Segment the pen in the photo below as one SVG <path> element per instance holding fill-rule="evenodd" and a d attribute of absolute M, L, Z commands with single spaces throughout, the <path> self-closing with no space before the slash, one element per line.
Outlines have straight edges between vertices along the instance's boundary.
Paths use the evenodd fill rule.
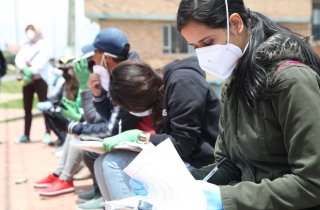
<path fill-rule="evenodd" d="M 204 181 L 208 182 L 207 181 L 218 171 L 218 166 L 228 158 L 224 157 L 220 162 L 216 164 L 216 165 L 208 174 L 203 180 Z"/>

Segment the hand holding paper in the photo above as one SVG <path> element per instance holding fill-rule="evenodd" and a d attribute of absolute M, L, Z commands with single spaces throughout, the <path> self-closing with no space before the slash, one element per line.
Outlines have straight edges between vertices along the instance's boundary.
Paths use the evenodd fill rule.
<path fill-rule="evenodd" d="M 131 187 L 132 191 L 132 195 L 134 196 L 138 195 L 145 196 L 149 193 L 147 191 L 144 187 L 143 184 L 142 184 L 139 182 L 133 179 L 130 179 L 129 182 L 129 186 Z"/>
<path fill-rule="evenodd" d="M 130 130 L 126 131 L 114 136 L 103 139 L 103 146 L 106 151 L 109 152 L 116 146 L 123 142 L 137 142 L 138 140 L 138 138 L 139 134 L 143 131 L 136 129 L 132 130 Z"/>
<path fill-rule="evenodd" d="M 207 203 L 207 210 L 223 210 L 222 200 L 221 199 L 220 188 L 216 185 L 200 180 L 197 181 L 205 196 Z"/>

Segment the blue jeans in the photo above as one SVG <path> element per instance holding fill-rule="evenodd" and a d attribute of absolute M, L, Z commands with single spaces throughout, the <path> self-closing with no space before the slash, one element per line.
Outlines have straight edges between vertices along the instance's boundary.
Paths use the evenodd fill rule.
<path fill-rule="evenodd" d="M 131 190 L 128 183 L 130 178 L 123 170 L 124 168 L 128 166 L 131 162 L 139 153 L 125 150 L 117 150 L 99 156 L 99 157 L 94 164 L 95 176 L 103 198 L 107 201 L 127 198 L 131 196 Z M 185 162 L 186 166 L 189 170 L 193 168 L 190 164 Z"/>
<path fill-rule="evenodd" d="M 95 162 L 94 167 L 96 179 L 100 189 L 103 198 L 107 201 L 127 198 L 131 196 L 131 190 L 128 183 L 130 178 L 123 170 L 127 166 L 131 163 L 131 161 L 140 153 L 124 150 L 117 150 L 99 156 L 99 157 Z"/>

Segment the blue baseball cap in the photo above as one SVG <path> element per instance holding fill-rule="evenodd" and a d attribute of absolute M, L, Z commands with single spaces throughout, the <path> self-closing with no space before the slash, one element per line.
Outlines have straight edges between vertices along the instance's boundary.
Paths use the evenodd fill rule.
<path fill-rule="evenodd" d="M 116 57 L 117 58 L 127 58 L 129 53 L 130 48 L 130 44 L 128 42 L 127 36 L 120 30 L 116 28 L 107 28 L 102 30 L 97 34 L 93 43 L 85 46 L 81 49 L 84 54 L 93 51 L 98 50 L 102 52 L 108 53 Z"/>

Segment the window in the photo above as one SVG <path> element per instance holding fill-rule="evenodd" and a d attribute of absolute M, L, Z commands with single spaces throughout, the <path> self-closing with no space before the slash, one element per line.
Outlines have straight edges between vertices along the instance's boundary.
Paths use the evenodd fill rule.
<path fill-rule="evenodd" d="M 320 40 L 320 4 L 318 3 L 314 3 L 313 6 L 312 23 L 312 29 L 313 39 L 316 40 Z"/>
<path fill-rule="evenodd" d="M 194 51 L 193 47 L 188 44 L 187 42 L 177 30 L 175 26 L 173 25 L 164 25 L 163 28 L 163 53 L 168 54 L 177 54 L 190 53 L 194 53 Z"/>

